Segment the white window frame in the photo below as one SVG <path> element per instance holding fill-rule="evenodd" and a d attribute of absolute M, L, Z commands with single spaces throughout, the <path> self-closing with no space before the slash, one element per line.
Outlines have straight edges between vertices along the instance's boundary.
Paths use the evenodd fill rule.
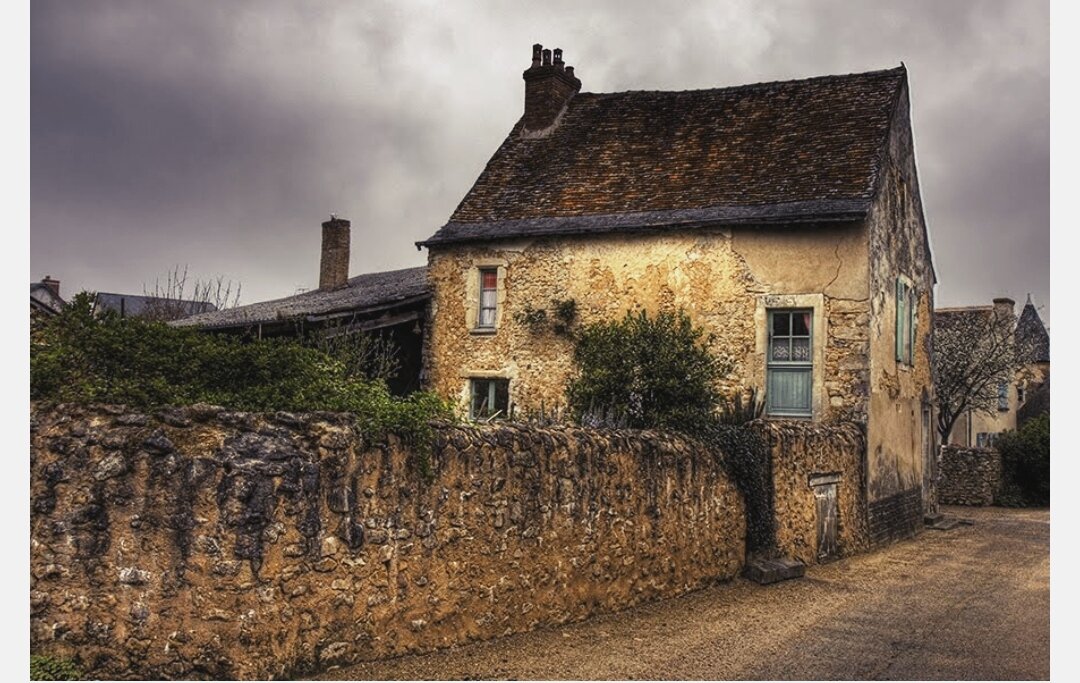
<path fill-rule="evenodd" d="M 813 418 L 814 390 L 814 350 L 815 346 L 814 327 L 814 310 L 806 308 L 772 308 L 767 310 L 766 322 L 767 328 L 766 367 L 766 411 L 769 416 L 789 418 Z M 768 389 L 773 385 L 771 378 L 774 372 L 796 371 L 807 376 L 810 388 L 805 409 L 800 408 L 794 409 L 776 408 L 773 403 L 775 393 Z M 777 315 L 789 316 L 789 333 L 780 337 L 787 339 L 789 351 L 794 348 L 794 339 L 808 339 L 808 360 L 795 361 L 790 359 L 778 360 L 773 359 L 774 319 Z M 796 314 L 809 314 L 810 320 L 806 335 L 794 335 L 793 330 L 794 318 Z"/>

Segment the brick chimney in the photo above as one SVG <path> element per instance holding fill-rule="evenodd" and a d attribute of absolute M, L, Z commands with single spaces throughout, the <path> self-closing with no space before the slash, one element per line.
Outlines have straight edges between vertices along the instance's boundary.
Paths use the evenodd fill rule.
<path fill-rule="evenodd" d="M 332 214 L 330 220 L 322 223 L 322 243 L 320 267 L 319 289 L 335 289 L 347 285 L 350 254 L 350 221 L 338 218 Z"/>
<path fill-rule="evenodd" d="M 1014 318 L 1015 314 L 1014 310 L 1015 302 L 1013 299 L 1006 297 L 993 298 L 994 312 L 1000 317 L 1005 317 Z"/>
<path fill-rule="evenodd" d="M 60 281 L 52 278 L 50 275 L 46 275 L 41 281 L 52 293 L 55 297 L 60 298 Z"/>
<path fill-rule="evenodd" d="M 581 81 L 574 76 L 574 69 L 564 64 L 561 49 L 556 48 L 553 55 L 551 50 L 543 49 L 542 44 L 534 44 L 531 67 L 523 73 L 525 84 L 524 130 L 528 132 L 542 131 L 552 126 L 569 101 L 581 89 Z"/>

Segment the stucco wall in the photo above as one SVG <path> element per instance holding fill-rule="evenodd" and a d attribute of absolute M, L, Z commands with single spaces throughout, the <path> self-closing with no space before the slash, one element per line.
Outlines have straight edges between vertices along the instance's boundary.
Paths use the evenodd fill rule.
<path fill-rule="evenodd" d="M 894 117 L 884 161 L 884 175 L 868 220 L 870 240 L 870 397 L 868 441 L 867 490 L 873 537 L 886 538 L 914 532 L 921 523 L 920 499 L 927 508 L 932 507 L 933 473 L 925 465 L 934 449 L 933 421 L 925 422 L 923 409 L 930 407 L 933 397 L 931 373 L 933 290 L 934 281 L 921 204 L 911 137 L 907 91 L 904 87 Z M 896 277 L 908 278 L 917 295 L 914 353 L 912 365 L 896 360 Z M 874 526 L 893 523 L 899 525 L 889 531 Z"/>
<path fill-rule="evenodd" d="M 398 447 L 372 448 L 344 414 L 243 414 L 200 406 L 153 415 L 130 414 L 118 407 L 34 409 L 31 416 L 31 651 L 73 658 L 89 674 L 105 678 L 278 678 L 352 661 L 427 650 L 573 620 L 692 590 L 735 575 L 744 561 L 744 503 L 717 458 L 686 441 L 650 432 L 586 432 L 580 429 L 440 428 L 433 456 L 434 479 L 425 481 L 413 454 Z"/>
<path fill-rule="evenodd" d="M 545 326 L 537 331 L 515 320 L 515 314 L 527 308 L 546 309 L 549 321 L 553 316 L 552 300 L 575 300 L 580 323 L 621 318 L 626 311 L 640 307 L 651 313 L 684 308 L 696 323 L 715 335 L 715 350 L 734 359 L 734 370 L 724 383 L 727 390 L 765 386 L 766 310 L 771 307 L 807 306 L 815 309 L 814 415 L 817 419 L 865 418 L 869 376 L 867 238 L 862 226 L 850 225 L 735 230 L 705 229 L 676 233 L 554 238 L 436 248 L 429 254 L 429 274 L 434 290 L 427 348 L 429 387 L 466 405 L 469 377 L 502 376 L 510 379 L 510 395 L 516 411 L 550 410 L 565 405 L 565 388 L 571 373 L 572 342 Z M 472 332 L 477 299 L 478 266 L 500 267 L 500 317 L 494 334 Z"/>

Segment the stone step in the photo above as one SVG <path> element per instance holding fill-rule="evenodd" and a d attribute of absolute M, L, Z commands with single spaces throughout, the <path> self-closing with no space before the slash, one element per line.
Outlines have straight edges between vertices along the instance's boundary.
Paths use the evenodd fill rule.
<path fill-rule="evenodd" d="M 743 573 L 745 577 L 760 584 L 765 585 L 785 580 L 804 577 L 806 567 L 802 562 L 788 557 L 783 558 L 750 560 L 747 564 Z"/>
<path fill-rule="evenodd" d="M 944 519 L 945 515 L 939 512 L 940 513 L 928 514 L 924 516 L 924 524 L 927 526 L 932 526 L 937 523 Z"/>
<path fill-rule="evenodd" d="M 953 529 L 965 521 L 950 517 L 948 518 L 942 518 L 933 524 L 929 524 L 928 528 L 935 530 L 939 530 L 944 531 Z"/>

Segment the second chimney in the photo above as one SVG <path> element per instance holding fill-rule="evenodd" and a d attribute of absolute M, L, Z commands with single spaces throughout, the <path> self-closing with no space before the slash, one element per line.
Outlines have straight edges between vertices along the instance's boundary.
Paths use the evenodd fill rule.
<path fill-rule="evenodd" d="M 350 255 L 351 221 L 331 215 L 330 220 L 322 223 L 322 243 L 320 267 L 319 289 L 335 289 L 347 285 Z"/>
<path fill-rule="evenodd" d="M 565 66 L 561 49 L 554 49 L 554 61 L 552 61 L 552 51 L 543 49 L 542 44 L 534 44 L 531 67 L 524 72 L 525 92 L 524 130 L 532 132 L 541 131 L 553 125 L 559 115 L 570 100 L 581 89 L 581 81 L 574 76 L 573 68 Z"/>
<path fill-rule="evenodd" d="M 55 297 L 60 298 L 60 281 L 52 278 L 50 275 L 46 275 L 41 281 L 52 293 Z"/>

